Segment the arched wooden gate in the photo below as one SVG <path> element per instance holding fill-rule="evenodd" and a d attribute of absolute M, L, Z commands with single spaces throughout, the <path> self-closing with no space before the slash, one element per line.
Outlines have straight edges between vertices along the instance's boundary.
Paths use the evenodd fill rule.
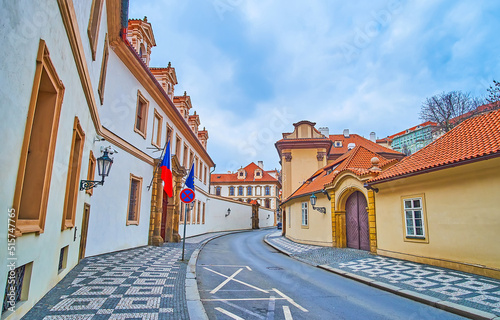
<path fill-rule="evenodd" d="M 367 202 L 363 193 L 357 191 L 350 195 L 346 202 L 345 209 L 346 207 L 346 243 L 347 247 L 369 251 L 370 249 L 369 229 L 368 222 Z"/>

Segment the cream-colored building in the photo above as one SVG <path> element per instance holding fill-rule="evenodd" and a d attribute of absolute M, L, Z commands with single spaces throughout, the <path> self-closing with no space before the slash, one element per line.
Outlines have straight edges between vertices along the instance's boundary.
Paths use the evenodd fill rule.
<path fill-rule="evenodd" d="M 500 229 L 500 213 L 497 203 L 500 188 L 500 111 L 494 111 L 465 121 L 437 140 L 369 181 L 367 186 L 376 192 L 377 253 L 383 255 L 465 271 L 493 277 L 500 278 L 500 252 L 497 245 L 498 233 Z"/>

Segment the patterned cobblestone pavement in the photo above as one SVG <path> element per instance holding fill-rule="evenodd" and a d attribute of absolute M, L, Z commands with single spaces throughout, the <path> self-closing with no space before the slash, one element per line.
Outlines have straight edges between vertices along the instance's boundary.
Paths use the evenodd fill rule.
<path fill-rule="evenodd" d="M 325 265 L 404 289 L 476 309 L 492 313 L 500 317 L 500 280 L 480 276 L 473 274 L 385 257 L 374 255 L 364 251 L 351 249 L 344 249 L 298 244 L 281 236 L 281 231 L 275 231 L 265 236 L 268 242 L 297 259 L 313 265 Z"/>
<path fill-rule="evenodd" d="M 189 319 L 185 294 L 185 282 L 187 261 L 180 261 L 182 250 L 182 243 L 167 243 L 161 247 L 154 247 L 150 246 L 127 250 L 83 259 L 73 270 L 38 302 L 22 319 L 65 320 L 120 320 L 137 319 L 146 320 Z M 227 233 L 223 232 L 209 234 L 186 239 L 186 247 L 185 256 L 188 260 L 194 250 L 200 246 L 203 241 Z"/>

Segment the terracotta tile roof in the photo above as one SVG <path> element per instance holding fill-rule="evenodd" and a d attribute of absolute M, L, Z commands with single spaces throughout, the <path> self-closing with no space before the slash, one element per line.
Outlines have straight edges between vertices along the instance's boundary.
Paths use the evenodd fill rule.
<path fill-rule="evenodd" d="M 393 150 L 386 147 L 380 145 L 370 140 L 356 134 L 350 134 L 347 139 L 343 134 L 338 134 L 334 135 L 329 135 L 329 139 L 334 142 L 329 154 L 334 156 L 343 154 L 348 151 L 348 145 L 353 142 L 357 146 L 362 146 L 376 153 L 382 153 L 395 155 L 400 156 L 405 156 L 401 153 Z M 342 141 L 342 147 L 335 147 L 335 141 Z"/>
<path fill-rule="evenodd" d="M 370 174 L 370 168 L 374 167 L 370 160 L 376 156 L 380 161 L 378 165 L 382 170 L 392 164 L 396 163 L 398 159 L 388 159 L 370 150 L 363 146 L 357 146 L 337 159 L 332 163 L 319 170 L 314 174 L 290 196 L 286 199 L 283 203 L 295 198 L 310 194 L 314 192 L 318 192 L 325 188 L 328 184 L 332 183 L 337 176 L 343 172 L 347 171 L 351 172 L 360 177 Z"/>
<path fill-rule="evenodd" d="M 232 183 L 236 184 L 245 183 L 254 183 L 265 182 L 269 183 L 270 182 L 279 183 L 279 181 L 273 177 L 266 171 L 263 170 L 256 164 L 253 162 L 243 168 L 246 172 L 246 176 L 245 179 L 238 179 L 238 172 L 234 173 L 218 174 L 217 173 L 211 174 L 211 184 L 224 183 Z M 255 179 L 255 173 L 254 175 L 256 169 L 261 169 L 262 171 L 262 179 Z"/>
<path fill-rule="evenodd" d="M 420 124 L 402 131 L 392 135 L 386 137 L 381 139 L 378 139 L 377 142 L 382 142 L 386 141 L 388 142 L 392 141 L 395 137 L 405 134 L 406 134 L 407 131 L 413 131 L 419 127 L 433 126 L 437 126 L 437 123 L 431 121 L 427 121 L 425 122 Z"/>
<path fill-rule="evenodd" d="M 477 161 L 486 158 L 500 156 L 500 110 L 496 110 L 464 121 L 435 141 L 413 154 L 407 157 L 390 169 L 369 181 L 370 184 L 386 180 L 398 179 L 408 175 L 423 173 L 429 171 L 443 169 L 452 165 L 458 165 L 472 161 Z"/>

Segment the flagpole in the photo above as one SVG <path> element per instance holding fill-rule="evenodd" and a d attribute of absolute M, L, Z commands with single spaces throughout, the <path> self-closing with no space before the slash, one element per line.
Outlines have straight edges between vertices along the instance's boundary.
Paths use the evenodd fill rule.
<path fill-rule="evenodd" d="M 147 187 L 148 191 L 149 191 L 151 187 L 155 176 L 160 163 L 162 162 L 160 161 L 155 165 L 152 178 L 150 183 Z M 165 151 L 167 146 L 170 141 L 170 137 L 168 137 L 167 141 L 163 148 L 162 153 L 160 156 L 160 160 L 162 159 L 165 153 Z"/>

